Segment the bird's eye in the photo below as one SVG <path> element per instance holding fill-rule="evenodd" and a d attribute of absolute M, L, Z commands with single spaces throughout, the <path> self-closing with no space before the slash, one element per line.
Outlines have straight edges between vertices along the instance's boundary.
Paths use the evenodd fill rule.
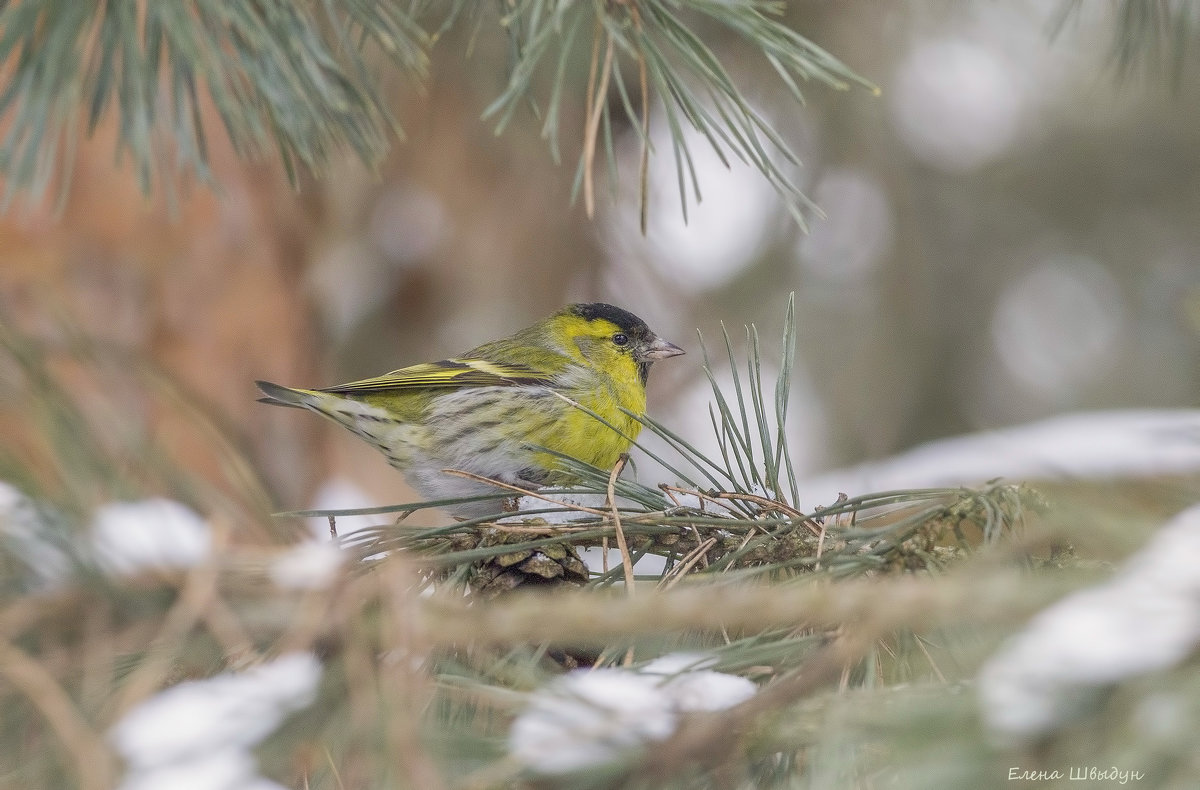
<path fill-rule="evenodd" d="M 612 336 L 612 342 L 618 346 L 625 346 L 629 343 L 629 339 L 627 335 L 623 333 L 617 333 Z"/>

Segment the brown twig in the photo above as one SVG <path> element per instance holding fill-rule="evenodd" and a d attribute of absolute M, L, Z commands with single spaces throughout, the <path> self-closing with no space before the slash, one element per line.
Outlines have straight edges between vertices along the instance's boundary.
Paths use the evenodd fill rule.
<path fill-rule="evenodd" d="M 778 585 L 701 585 L 677 587 L 671 591 L 609 601 L 597 608 L 594 591 L 562 591 L 550 596 L 528 593 L 486 603 L 436 595 L 422 602 L 417 615 L 428 624 L 426 634 L 440 645 L 469 641 L 484 644 L 555 641 L 570 633 L 586 644 L 602 645 L 647 634 L 659 635 L 675 630 L 719 629 L 724 626 L 743 634 L 783 627 L 821 628 L 870 619 L 887 623 L 890 629 L 924 630 L 962 621 L 1016 622 L 1075 587 L 1067 578 L 1021 579 L 973 568 L 946 575 L 942 583 L 934 586 L 914 577 L 850 580 L 832 584 L 795 585 L 782 595 Z"/>
<path fill-rule="evenodd" d="M 110 700 L 115 703 L 115 713 L 121 714 L 140 702 L 160 688 L 185 641 L 184 637 L 202 620 L 217 595 L 219 567 L 215 561 L 209 561 L 196 566 L 187 572 L 180 587 L 175 602 L 162 618 L 160 627 L 151 645 L 153 647 L 119 687 L 120 691 Z M 219 534 L 219 529 L 212 532 Z"/>
<path fill-rule="evenodd" d="M 732 506 L 720 500 L 717 495 L 708 493 L 698 490 L 684 488 L 663 483 L 658 486 L 667 494 L 678 507 L 683 505 L 674 497 L 672 492 L 686 495 L 694 496 L 701 501 L 701 510 L 703 513 L 703 506 L 704 502 L 710 502 L 728 512 L 734 512 Z"/>
<path fill-rule="evenodd" d="M 486 526 L 488 530 L 501 533 L 538 535 L 548 537 L 559 535 L 570 535 L 571 533 L 595 529 L 595 525 L 589 524 L 578 526 L 562 525 L 522 526 L 506 524 L 490 524 Z"/>
<path fill-rule="evenodd" d="M 736 553 L 742 551 L 758 531 L 758 527 L 752 527 L 745 536 L 733 553 Z M 730 563 L 724 569 L 723 573 L 727 573 L 733 569 L 734 565 Z"/>
<path fill-rule="evenodd" d="M 607 501 L 614 524 L 615 535 L 622 558 L 627 595 L 632 596 L 634 592 L 634 575 L 632 559 L 629 552 L 621 522 L 619 511 L 616 505 L 615 494 L 615 482 L 628 460 L 628 454 L 622 454 L 613 468 L 610 474 L 607 487 Z"/>
<path fill-rule="evenodd" d="M 712 496 L 718 499 L 753 502 L 766 510 L 777 511 L 795 518 L 803 517 L 803 513 L 789 506 L 772 499 L 758 495 L 746 493 L 721 491 L 715 492 Z"/>
<path fill-rule="evenodd" d="M 653 778 L 661 780 L 698 765 L 716 767 L 732 758 L 743 744 L 742 738 L 760 716 L 801 700 L 829 682 L 861 657 L 873 642 L 873 634 L 861 632 L 854 635 L 843 635 L 822 647 L 802 666 L 775 681 L 745 702 L 728 710 L 712 714 L 690 715 L 672 736 L 655 749 L 652 756 L 642 766 Z"/>
<path fill-rule="evenodd" d="M 636 58 L 638 67 L 641 96 L 642 130 L 642 145 L 639 169 L 639 200 L 640 228 L 644 237 L 647 233 L 648 222 L 649 174 L 649 159 L 650 147 L 649 126 L 650 122 L 649 109 L 649 92 L 647 71 L 645 58 L 639 45 Z M 639 36 L 642 32 L 642 21 L 637 5 L 633 4 L 630 9 L 635 31 Z"/>
<path fill-rule="evenodd" d="M 42 715 L 74 758 L 79 776 L 79 787 L 85 790 L 102 790 L 113 786 L 115 779 L 115 765 L 112 753 L 79 710 L 69 695 L 44 666 L 14 645 L 0 641 L 0 676 L 26 696 Z"/>
<path fill-rule="evenodd" d="M 757 504 L 764 509 L 780 512 L 794 519 L 802 519 L 801 523 L 805 525 L 814 535 L 820 535 L 820 529 L 810 518 L 806 518 L 804 513 L 780 502 L 764 497 L 752 494 L 736 492 L 716 492 L 713 496 L 719 499 L 724 499 L 740 501 L 747 501 Z"/>
<path fill-rule="evenodd" d="M 814 570 L 820 569 L 820 560 L 823 555 L 823 550 L 826 534 L 826 527 L 823 519 L 820 523 L 820 529 L 815 557 L 817 562 L 814 566 Z"/>
<path fill-rule="evenodd" d="M 613 58 L 615 53 L 615 43 L 611 34 L 604 30 L 607 43 L 603 65 L 599 77 L 599 84 L 596 88 L 596 63 L 598 54 L 600 31 L 603 25 L 598 24 L 595 35 L 591 70 L 588 88 L 589 116 L 585 132 L 583 153 L 584 159 L 584 195 L 586 215 L 590 220 L 594 215 L 594 161 L 599 127 L 605 100 L 607 96 Z"/>
<path fill-rule="evenodd" d="M 913 637 L 918 647 L 927 660 L 931 668 L 941 683 L 946 683 L 947 679 L 938 666 L 926 647 L 924 639 L 918 634 L 913 634 Z"/>
<path fill-rule="evenodd" d="M 716 538 L 711 537 L 706 539 L 681 560 L 671 571 L 660 580 L 658 588 L 662 590 L 669 590 L 682 579 L 692 567 L 705 557 L 706 552 L 716 543 Z"/>

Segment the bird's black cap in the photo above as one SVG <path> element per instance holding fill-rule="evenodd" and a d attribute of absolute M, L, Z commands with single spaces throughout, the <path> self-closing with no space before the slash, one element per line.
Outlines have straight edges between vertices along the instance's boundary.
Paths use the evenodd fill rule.
<path fill-rule="evenodd" d="M 650 329 L 644 321 L 635 315 L 621 308 L 605 303 L 597 303 L 574 304 L 568 308 L 570 312 L 586 320 L 604 319 L 610 321 L 623 331 L 634 337 L 647 337 L 650 333 Z"/>

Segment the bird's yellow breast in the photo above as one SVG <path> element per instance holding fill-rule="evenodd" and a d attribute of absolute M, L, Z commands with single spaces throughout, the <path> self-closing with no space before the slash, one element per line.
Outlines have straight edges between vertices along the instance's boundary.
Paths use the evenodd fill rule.
<path fill-rule="evenodd" d="M 605 359 L 603 372 L 596 370 L 594 361 L 585 360 L 572 377 L 576 380 L 560 391 L 584 409 L 577 408 L 566 401 L 560 401 L 565 410 L 554 426 L 548 426 L 543 436 L 533 439 L 537 444 L 601 468 L 608 468 L 614 465 L 622 453 L 627 452 L 642 428 L 637 418 L 644 416 L 646 409 L 646 393 L 639 377 L 636 364 L 629 355 L 621 354 Z M 560 465 L 547 459 L 544 465 L 549 468 Z"/>
<path fill-rule="evenodd" d="M 627 452 L 640 431 L 642 424 L 625 410 L 639 416 L 645 415 L 646 403 L 645 390 L 637 379 L 635 371 L 630 373 L 631 386 L 622 386 L 620 381 L 614 381 L 612 386 L 604 386 L 580 398 L 579 402 L 593 411 L 613 428 L 608 427 L 587 413 L 574 409 L 575 414 L 568 418 L 573 423 L 567 444 L 561 451 L 601 468 L 611 467 L 622 453 Z"/>

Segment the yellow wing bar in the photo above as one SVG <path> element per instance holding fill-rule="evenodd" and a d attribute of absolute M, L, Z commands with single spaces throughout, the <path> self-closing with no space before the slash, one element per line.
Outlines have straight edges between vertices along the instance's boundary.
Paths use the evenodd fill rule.
<path fill-rule="evenodd" d="M 537 384 L 548 385 L 553 383 L 553 378 L 526 366 L 515 364 L 504 364 L 475 359 L 451 359 L 433 363 L 424 363 L 400 369 L 376 377 L 318 390 L 322 392 L 338 394 L 357 394 L 417 388 L 453 388 L 491 386 L 511 386 Z"/>

